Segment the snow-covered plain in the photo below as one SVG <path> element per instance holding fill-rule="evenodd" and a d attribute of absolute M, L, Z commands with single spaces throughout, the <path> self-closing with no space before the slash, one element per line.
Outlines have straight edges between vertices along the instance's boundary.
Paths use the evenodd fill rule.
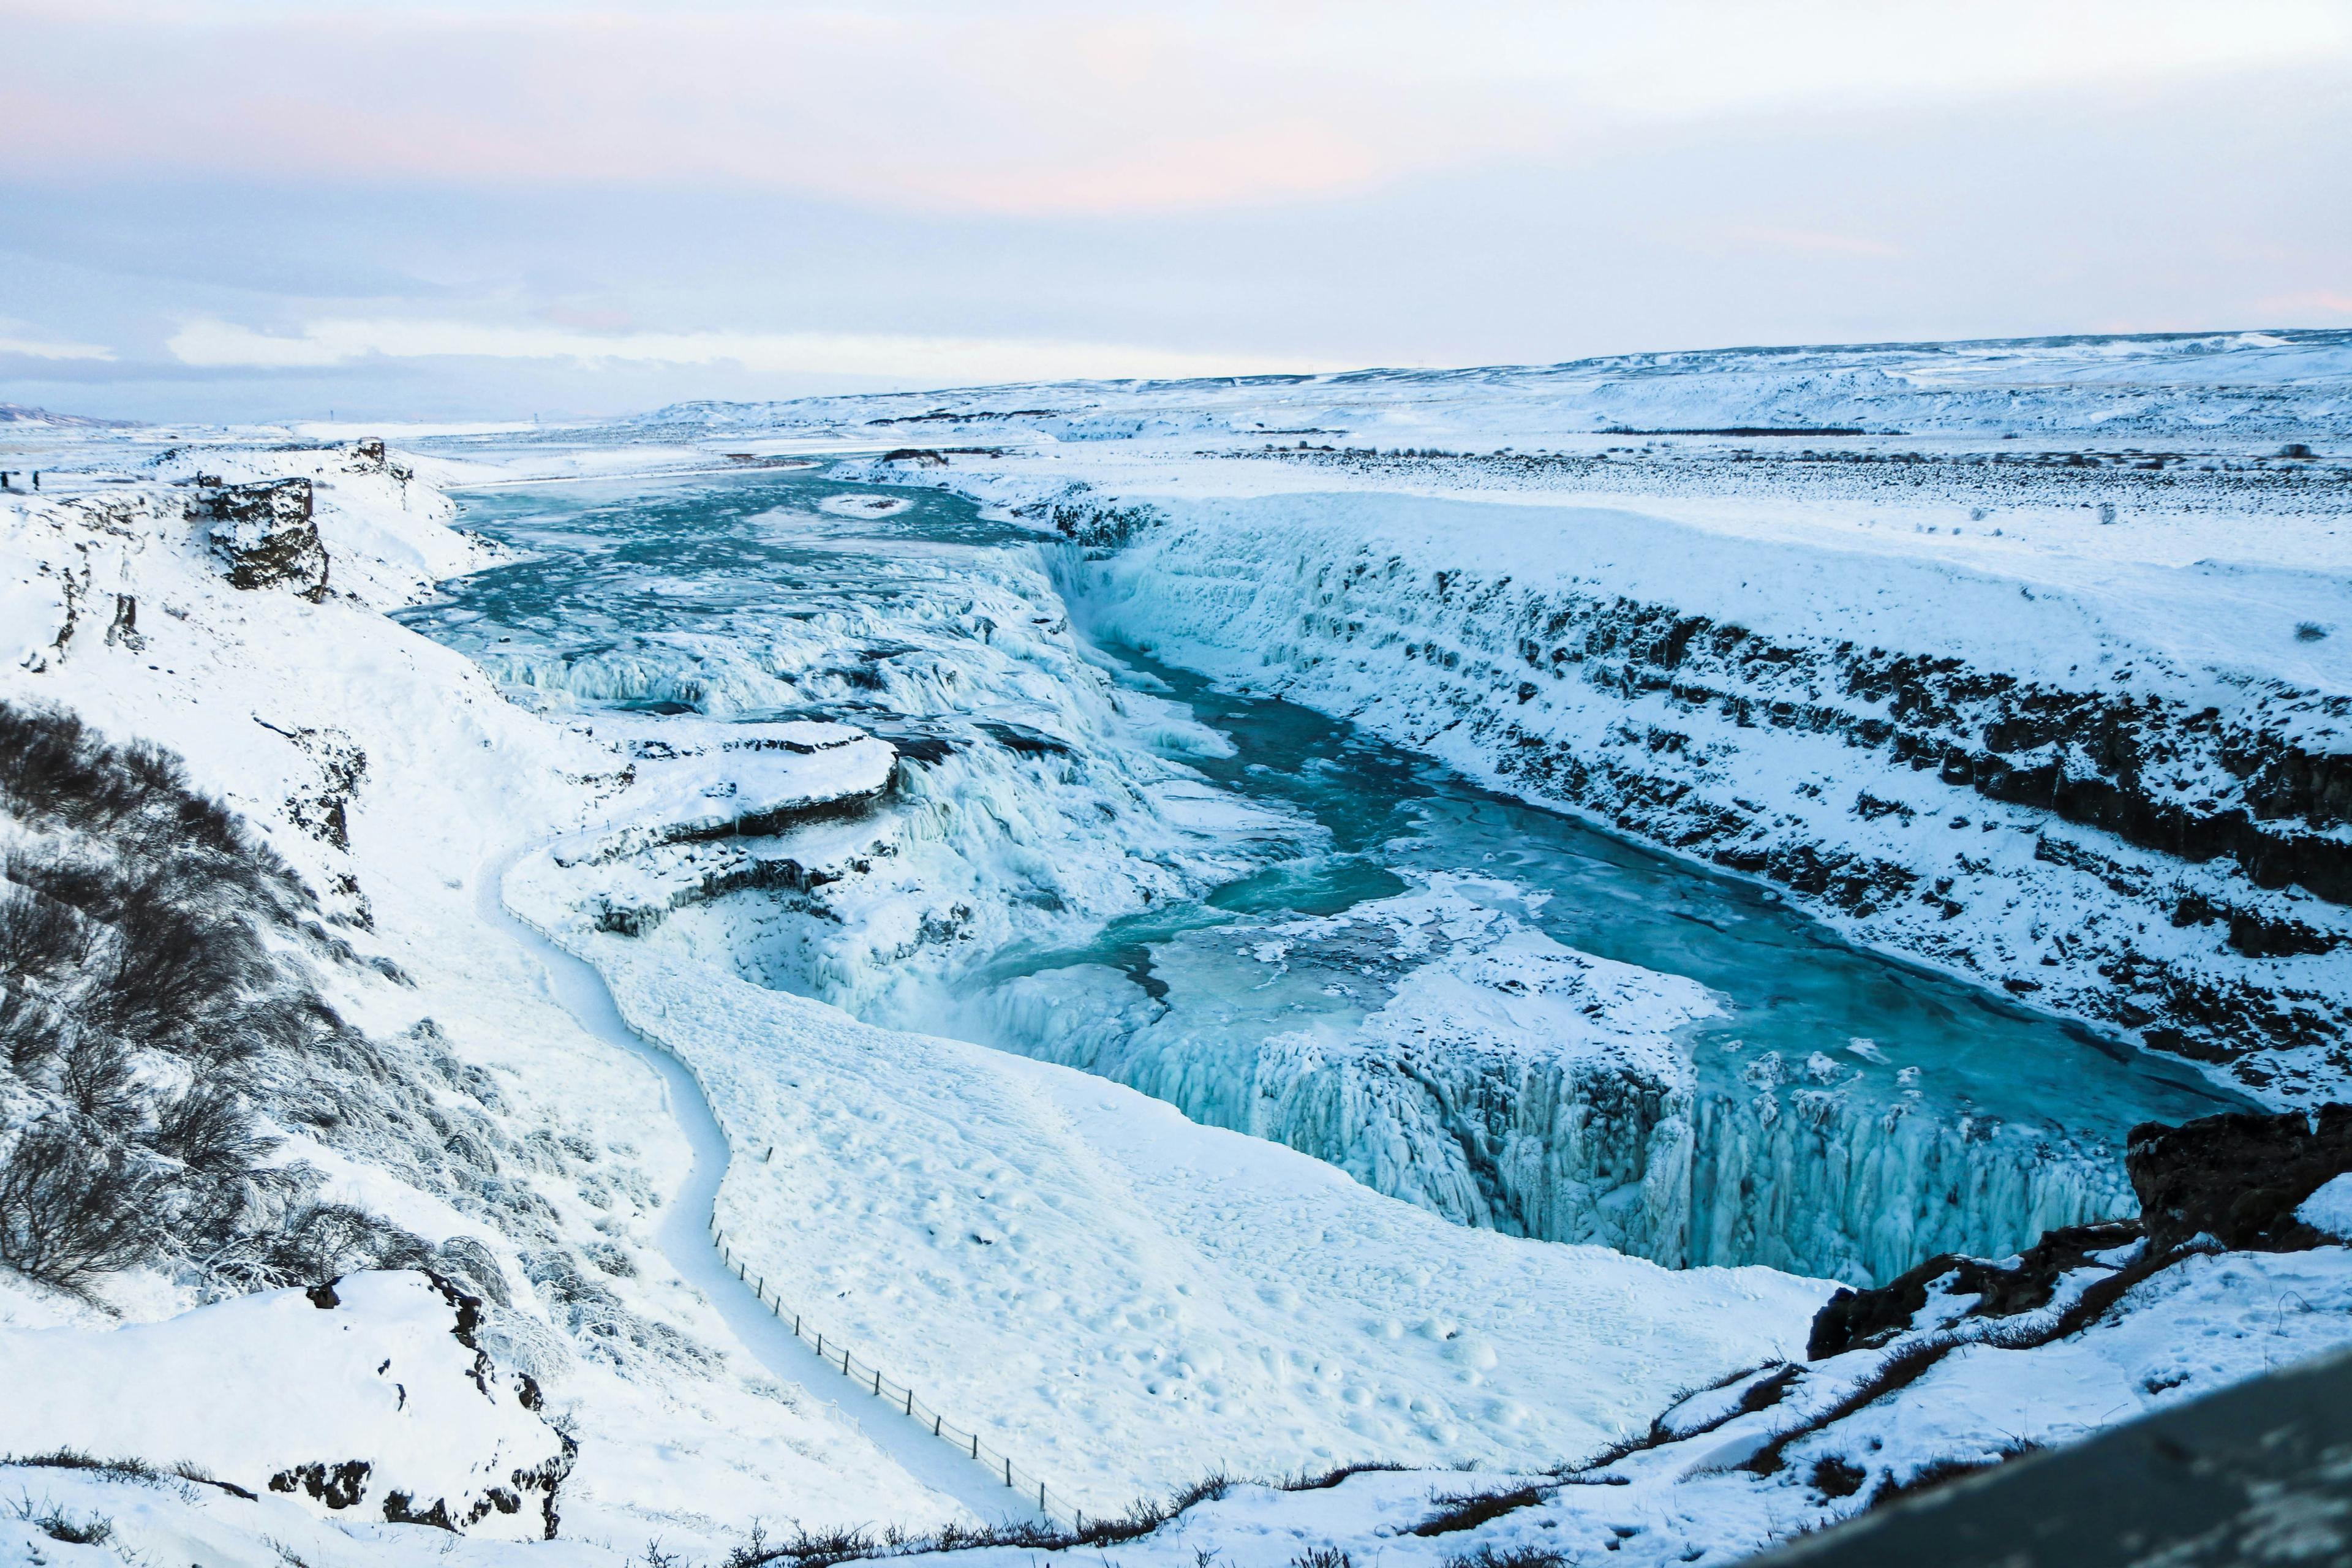
<path fill-rule="evenodd" d="M 1511 873 L 1461 866 L 1357 891 L 1324 912 L 1154 933 L 1148 963 L 1036 963 L 968 1014 L 943 1003 L 989 953 L 1055 948 L 1329 847 L 1328 828 L 1202 776 L 1232 743 L 1097 645 L 1103 637 L 1334 715 L 1470 776 L 1766 882 L 1847 936 L 2188 1057 L 2234 1089 L 2287 1105 L 2343 1097 L 2347 889 L 2348 343 L 2340 333 L 1654 356 L 1554 369 L 1013 390 L 751 406 L 694 405 L 600 429 L 449 433 L 402 456 L 122 430 L 10 433 L 46 469 L 43 497 L 0 498 L 0 692 L 170 745 L 295 864 L 364 962 L 327 977 L 337 1007 L 386 1042 L 434 1031 L 487 1079 L 506 1164 L 496 1184 L 438 1181 L 368 1147 L 289 1138 L 341 1195 L 426 1237 L 478 1241 L 506 1289 L 477 1334 L 501 1377 L 530 1374 L 576 1445 L 554 1543 L 460 1542 L 459 1554 L 624 1557 L 657 1536 L 701 1559 L 750 1526 L 931 1525 L 988 1512 L 978 1493 L 866 1434 L 891 1414 L 730 1324 L 747 1309 L 670 1223 L 696 1151 L 656 1075 L 502 921 L 499 899 L 597 969 L 637 1036 L 691 1067 L 731 1142 L 718 1215 L 761 1285 L 1093 1512 L 1219 1469 L 1269 1476 L 1372 1458 L 1418 1467 L 1297 1493 L 1243 1486 L 1113 1555 L 1278 1564 L 1314 1546 L 1440 1565 L 1477 1546 L 1587 1560 L 1730 1561 L 1934 1466 L 2074 1435 L 2344 1339 L 2344 1249 L 2190 1259 L 2083 1332 L 2032 1350 L 1974 1347 L 1755 1472 L 1735 1468 L 1782 1423 L 1829 1404 L 1903 1342 L 1808 1365 L 1784 1399 L 1736 1412 L 1741 1373 L 1796 1356 L 1826 1284 L 1757 1268 L 1683 1270 L 1498 1228 L 1702 1257 L 1661 1148 L 1706 1143 L 1689 1042 L 1724 1001 L 1681 975 L 1601 959 L 1535 930 Z M 818 505 L 761 522 L 817 613 L 776 618 L 757 567 L 734 605 L 571 523 L 462 535 L 439 486 L 483 499 L 746 469 L 733 452 L 853 451 Z M 299 1499 L 79 1470 L 0 1466 L 3 1531 L 47 1557 L 324 1563 L 417 1552 L 426 1531 Z M 152 1360 L 205 1368 L 238 1354 L 185 1279 L 149 1270 L 110 1280 L 98 1305 L 0 1280 L 0 1334 L 104 1335 L 109 1348 L 43 1366 L 59 1406 L 96 1395 L 144 1332 L 192 1348 Z M 1864 1207 L 1931 1154 L 1808 1109 L 1895 1063 L 1861 1037 L 1805 1065 L 1757 1063 L 1730 1103 L 1847 1162 Z M 312 479 L 324 590 L 233 589 L 187 503 L 224 480 Z M 1409 1131 L 1468 1054 L 1491 1051 L 1513 1088 L 1494 1125 L 1536 1126 L 1507 1180 L 1442 1163 L 1484 1136 Z M 917 484 L 977 500 L 989 530 L 899 549 L 881 595 L 859 530 L 923 517 Z M 1137 996 L 1224 994 L 1237 973 L 1266 982 L 1265 1021 L 1208 1038 L 1135 1011 Z M 299 1418 L 352 1431 L 351 1458 L 475 1465 L 471 1439 L 403 1450 L 400 1426 L 319 1395 Z M 436 607 L 435 583 L 485 571 L 557 585 L 509 629 Z M 2008 1193 L 2008 1226 L 2098 1218 L 2115 1186 L 2062 1158 L 2058 1198 Z M 1526 1475 L 1538 1494 L 1472 1531 L 1412 1534 L 1436 1499 Z M 160 1441 L 171 1424 L 72 1424 L 0 1438 L 16 1452 Z M 236 1481 L 263 1459 L 226 1438 L 215 1453 L 122 1452 Z M 1864 1279 L 1934 1243 L 1906 1223 L 1883 1254 L 1811 1251 Z M 1548 1468 L 1647 1431 L 1664 1439 L 1570 1485 Z M 617 587 L 656 629 L 585 647 Z M 1028 1057 L 944 1037 L 986 1012 Z M 1613 1128 L 1591 1120 L 1601 1082 L 1647 1104 Z M 43 1510 L 114 1522 L 110 1544 L 43 1527 Z M 1282 988 L 1333 1028 L 1285 1035 Z M 1861 1489 L 1816 1485 L 1830 1457 L 1866 1473 Z M 882 462 L 906 446 L 956 448 L 940 463 Z M 2340 1235 L 2327 1188 L 2305 1217 Z"/>

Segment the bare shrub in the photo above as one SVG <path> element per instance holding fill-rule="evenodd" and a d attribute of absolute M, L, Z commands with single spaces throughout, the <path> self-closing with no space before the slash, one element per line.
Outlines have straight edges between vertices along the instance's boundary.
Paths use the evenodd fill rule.
<path fill-rule="evenodd" d="M 257 933 L 243 921 L 194 913 L 163 900 L 189 890 L 151 886 L 134 889 L 110 918 L 119 938 L 108 963 L 99 971 L 92 1005 L 99 1017 L 131 1042 L 145 1047 L 186 1050 L 193 1047 L 225 1002 L 234 1002 L 275 979 L 274 969 Z"/>
<path fill-rule="evenodd" d="M 1565 1560 L 1561 1553 L 1536 1546 L 1523 1546 L 1498 1551 L 1491 1546 L 1482 1546 L 1476 1552 L 1449 1559 L 1443 1568 L 1560 1568 Z"/>
<path fill-rule="evenodd" d="M 187 1268 L 215 1290 L 317 1283 L 357 1268 L 415 1267 L 433 1257 L 424 1240 L 357 1209 L 315 1202 L 315 1173 L 266 1163 L 274 1142 L 257 1130 L 254 1109 L 478 1206 L 494 1207 L 498 1137 L 478 1115 L 460 1121 L 439 1112 L 417 1075 L 445 1068 L 405 1049 L 389 1053 L 336 1015 L 297 952 L 338 963 L 356 957 L 316 924 L 316 902 L 289 868 L 220 803 L 194 790 L 180 760 L 152 743 L 111 744 L 71 713 L 0 704 L 0 821 L 22 828 L 0 854 L 0 1263 L 78 1289 L 96 1275 L 152 1258 Z"/>
<path fill-rule="evenodd" d="M 41 1122 L 20 1133 L 0 1166 L 0 1259 L 26 1276 L 68 1289 L 81 1290 L 92 1276 L 130 1267 L 149 1258 L 155 1247 L 157 1184 L 120 1150 L 103 1147 L 59 1125 Z"/>
<path fill-rule="evenodd" d="M 60 1094 L 86 1123 L 109 1138 L 121 1140 L 135 1131 L 142 1116 L 143 1102 L 131 1055 L 117 1039 L 93 1030 L 78 1031 L 59 1054 L 57 1074 Z"/>
<path fill-rule="evenodd" d="M 423 1268 L 433 1260 L 432 1247 L 415 1234 L 356 1207 L 338 1203 L 310 1203 L 289 1216 L 266 1259 L 286 1283 L 308 1285 L 325 1283 L 349 1273 L 367 1269 Z"/>
<path fill-rule="evenodd" d="M 13 884 L 0 884 L 0 973 L 21 977 L 48 977 L 75 969 L 88 960 L 95 931 L 91 924 L 69 907 Z"/>
<path fill-rule="evenodd" d="M 5 1053 L 10 1068 L 20 1076 L 27 1076 L 62 1053 L 70 1038 L 71 1029 L 59 1009 L 49 1002 L 26 994 L 23 984 L 12 984 L 5 996 L 0 996 L 0 1053 Z"/>
<path fill-rule="evenodd" d="M 53 1500 L 45 1499 L 37 1503 L 26 1495 L 9 1506 L 15 1517 L 58 1542 L 78 1545 L 101 1545 L 114 1538 L 113 1521 L 101 1514 L 79 1519 L 58 1507 Z"/>
<path fill-rule="evenodd" d="M 238 1175 L 255 1165 L 273 1149 L 276 1141 L 257 1131 L 245 1101 L 234 1088 L 216 1082 L 205 1082 L 192 1088 L 161 1107 L 152 1141 L 154 1147 L 193 1173 L 217 1177 Z"/>

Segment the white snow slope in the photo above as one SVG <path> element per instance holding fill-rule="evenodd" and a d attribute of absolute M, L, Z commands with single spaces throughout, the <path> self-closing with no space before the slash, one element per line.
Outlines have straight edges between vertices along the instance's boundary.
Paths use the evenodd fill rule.
<path fill-rule="evenodd" d="M 478 1085 L 467 1103 L 499 1130 L 501 1172 L 487 1184 L 436 1188 L 301 1134 L 284 1149 L 326 1173 L 325 1196 L 361 1205 L 432 1241 L 464 1237 L 489 1249 L 512 1305 L 489 1305 L 478 1337 L 500 1367 L 534 1376 L 582 1448 L 558 1501 L 565 1534 L 631 1552 L 654 1534 L 685 1544 L 730 1539 L 756 1518 L 797 1518 L 813 1528 L 892 1519 L 920 1525 L 971 1514 L 887 1458 L 820 1393 L 794 1387 L 745 1352 L 655 1244 L 668 1194 L 686 1177 L 693 1151 L 665 1109 L 662 1081 L 644 1064 L 583 1031 L 547 992 L 539 964 L 473 909 L 477 868 L 523 841 L 569 828 L 619 789 L 624 763 L 610 752 L 518 712 L 465 660 L 393 626 L 380 611 L 478 558 L 439 496 L 343 450 L 256 451 L 226 445 L 165 458 L 160 468 L 112 459 L 122 484 L 47 475 L 45 498 L 0 500 L 0 589 L 7 598 L 0 699 L 68 706 L 115 738 L 148 737 L 186 756 L 194 778 L 258 826 L 314 888 L 362 955 L 393 960 L 411 984 L 355 966 L 322 975 L 331 1000 L 400 1061 L 417 1019 L 433 1018 Z M 336 591 L 314 605 L 283 589 L 234 590 L 203 546 L 178 476 L 197 470 L 231 479 L 311 474 Z M 111 1279 L 95 1305 L 37 1289 L 0 1270 L 0 1325 L 90 1332 L 184 1315 L 202 1300 L 173 1276 L 142 1271 Z M 362 771 L 347 803 L 348 849 L 299 826 L 334 785 L 321 761 L 358 753 Z M 359 1406 L 327 1403 L 306 1419 L 350 1425 L 347 1453 L 310 1456 L 322 1462 L 371 1456 L 392 1439 Z M 51 1368 L 60 1403 L 109 1397 L 94 1355 Z M 76 1431 L 9 1428 L 8 1448 L 42 1453 L 82 1440 Z M 161 1466 L 213 1457 L 166 1450 L 166 1426 L 124 1454 Z M 136 636 L 107 635 L 120 596 L 137 603 Z M 234 1402 L 262 1391 L 195 1384 L 187 1395 Z M 152 1363 L 157 1379 L 178 1377 L 176 1354 Z M 382 1519 L 380 1490 L 350 1511 Z M 460 1428 L 436 1432 L 460 1456 Z M 194 1326 L 173 1343 L 205 1344 Z"/>

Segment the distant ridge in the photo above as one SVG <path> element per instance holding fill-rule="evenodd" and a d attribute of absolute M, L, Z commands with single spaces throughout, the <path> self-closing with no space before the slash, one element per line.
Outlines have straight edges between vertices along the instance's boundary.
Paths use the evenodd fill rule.
<path fill-rule="evenodd" d="M 9 403 L 0 403 L 0 424 L 38 424 L 67 427 L 91 428 L 127 428 L 138 426 L 142 422 L 53 413 L 44 409 Z"/>

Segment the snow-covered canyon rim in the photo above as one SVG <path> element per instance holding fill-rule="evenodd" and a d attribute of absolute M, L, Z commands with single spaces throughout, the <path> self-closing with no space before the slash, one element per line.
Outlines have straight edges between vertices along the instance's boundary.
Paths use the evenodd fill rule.
<path fill-rule="evenodd" d="M 2018 574 L 1979 561 L 1734 538 L 1633 510 L 1491 505 L 1432 498 L 1345 494 L 1154 502 L 1162 521 L 1071 580 L 1093 624 L 1246 685 L 1336 710 L 1527 797 L 1586 811 L 1622 829 L 1789 889 L 1859 941 L 1912 953 L 2199 1061 L 2226 1065 L 2245 1086 L 2291 1099 L 2329 1098 L 2344 1068 L 2352 727 L 2334 624 L 2346 595 L 2340 579 L 2214 563 Z"/>

